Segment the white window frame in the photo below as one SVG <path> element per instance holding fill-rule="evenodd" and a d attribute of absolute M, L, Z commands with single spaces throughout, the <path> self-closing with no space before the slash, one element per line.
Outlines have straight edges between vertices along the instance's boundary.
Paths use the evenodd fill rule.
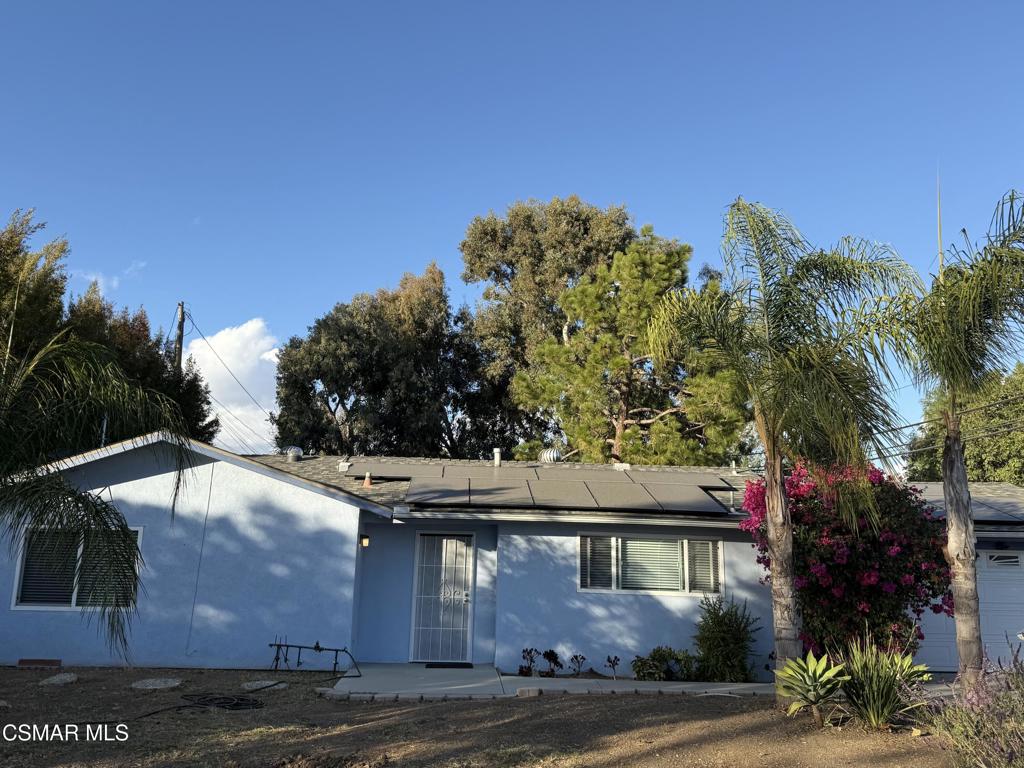
<path fill-rule="evenodd" d="M 577 592 L 625 595 L 656 595 L 692 598 L 702 598 L 706 595 L 725 595 L 724 541 L 722 538 L 703 535 L 681 535 L 649 533 L 614 533 L 585 530 L 576 532 L 576 570 L 575 579 Z M 622 538 L 631 539 L 671 540 L 680 543 L 682 577 L 685 589 L 681 590 L 649 590 L 623 589 L 614 585 L 619 584 L 618 577 L 619 560 L 621 555 L 620 542 Z M 613 539 L 612 552 L 612 587 L 584 587 L 581 582 L 581 537 L 609 537 Z M 707 541 L 717 545 L 718 575 L 718 592 L 689 591 L 689 541 L 697 541 Z"/>
<path fill-rule="evenodd" d="M 102 610 L 102 606 L 77 606 L 78 583 L 76 578 L 72 594 L 72 605 L 50 604 L 23 604 L 18 602 L 24 574 L 24 562 L 28 531 L 22 534 L 19 543 L 13 591 L 11 598 L 10 610 L 20 611 L 75 612 Z M 128 526 L 130 530 L 137 531 L 137 545 L 141 554 L 144 526 Z M 76 558 L 76 569 L 83 556 L 84 542 L 84 536 L 78 543 Z M 137 571 L 136 576 L 137 582 L 140 575 Z"/>

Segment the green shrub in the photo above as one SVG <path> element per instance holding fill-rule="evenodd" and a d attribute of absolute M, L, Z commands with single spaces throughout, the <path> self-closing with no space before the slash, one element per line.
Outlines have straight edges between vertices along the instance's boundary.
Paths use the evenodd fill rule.
<path fill-rule="evenodd" d="M 826 722 L 820 708 L 834 699 L 840 691 L 840 686 L 851 678 L 843 673 L 844 665 L 831 663 L 828 656 L 824 655 L 819 659 L 815 658 L 813 651 L 809 651 L 805 659 L 797 658 L 789 659 L 782 669 L 775 672 L 777 690 L 780 695 L 793 700 L 788 709 L 787 714 L 792 715 L 806 707 L 810 709 L 817 725 L 822 728 Z"/>
<path fill-rule="evenodd" d="M 667 646 L 659 646 L 650 653 L 649 658 L 661 668 L 663 675 L 662 679 L 669 681 L 690 681 L 695 680 L 696 660 L 687 650 L 676 650 Z"/>
<path fill-rule="evenodd" d="M 721 596 L 704 596 L 700 605 L 702 612 L 694 638 L 697 660 L 695 675 L 697 679 L 710 682 L 750 682 L 753 678 L 750 657 L 753 649 L 754 635 L 760 628 L 756 626 L 760 620 L 749 613 L 746 603 L 739 605 L 731 601 L 726 603 Z"/>
<path fill-rule="evenodd" d="M 954 764 L 958 768 L 1018 768 L 1024 759 L 1024 664 L 1019 660 L 1019 646 L 1013 650 L 1011 663 L 983 676 L 980 684 L 973 691 L 961 692 L 950 698 L 937 701 L 928 708 L 928 720 L 932 728 L 946 736 L 949 741 Z"/>
<path fill-rule="evenodd" d="M 869 635 L 847 645 L 843 655 L 844 666 L 849 679 L 843 683 L 842 690 L 850 710 L 867 726 L 878 729 L 890 727 L 897 719 L 925 704 L 917 685 L 930 679 L 926 665 L 914 665 L 913 656 L 900 649 L 884 649 L 877 646 Z"/>
<path fill-rule="evenodd" d="M 637 655 L 631 663 L 635 678 L 640 681 L 664 681 L 664 671 L 662 667 L 648 656 L 641 656 Z"/>

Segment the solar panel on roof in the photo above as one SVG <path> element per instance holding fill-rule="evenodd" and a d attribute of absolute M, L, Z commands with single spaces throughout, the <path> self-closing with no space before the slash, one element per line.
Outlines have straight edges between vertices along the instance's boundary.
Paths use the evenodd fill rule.
<path fill-rule="evenodd" d="M 736 487 L 729 479 L 713 472 L 685 471 L 671 471 L 646 469 L 633 469 L 625 471 L 633 481 L 639 483 L 648 482 L 722 488 L 729 489 Z M 743 482 L 738 477 L 733 479 L 739 482 Z"/>
<path fill-rule="evenodd" d="M 625 509 L 641 511 L 662 512 L 661 507 L 653 497 L 645 489 L 642 484 L 634 483 L 626 484 L 618 483 L 590 482 L 586 485 L 602 509 Z"/>
<path fill-rule="evenodd" d="M 474 506 L 481 506 L 532 507 L 534 502 L 531 492 L 526 480 L 495 481 L 469 478 L 468 480 L 470 487 L 470 503 Z"/>
<path fill-rule="evenodd" d="M 441 505 L 468 506 L 470 502 L 469 493 L 469 479 L 413 478 L 406 496 L 406 501 L 412 503 Z"/>
<path fill-rule="evenodd" d="M 998 523 L 1019 523 L 1024 521 L 1024 518 L 1015 515 L 999 508 L 988 499 L 981 501 L 973 498 L 971 507 L 974 519 L 978 521 Z"/>
<path fill-rule="evenodd" d="M 538 479 L 543 480 L 612 482 L 631 483 L 632 479 L 624 471 L 616 470 L 610 466 L 607 470 L 590 468 L 584 469 L 573 469 L 567 466 L 555 467 L 540 466 L 536 469 Z"/>
<path fill-rule="evenodd" d="M 540 480 L 530 480 L 529 484 L 536 506 L 565 509 L 595 509 L 598 505 L 589 491 L 586 484 L 580 481 Z"/>
<path fill-rule="evenodd" d="M 712 514 L 725 514 L 726 510 L 716 501 L 699 487 L 677 484 L 644 482 L 643 486 L 655 499 L 665 511 L 678 512 L 688 512 Z"/>
<path fill-rule="evenodd" d="M 532 468 L 526 467 L 455 465 L 445 465 L 443 477 L 448 478 L 465 478 L 500 481 L 513 480 L 531 480 L 537 478 L 537 472 Z"/>
<path fill-rule="evenodd" d="M 370 472 L 372 477 L 395 479 L 418 478 L 442 478 L 443 466 L 439 464 L 433 464 L 378 462 L 353 462 L 344 475 L 351 477 L 364 477 L 366 472 Z"/>

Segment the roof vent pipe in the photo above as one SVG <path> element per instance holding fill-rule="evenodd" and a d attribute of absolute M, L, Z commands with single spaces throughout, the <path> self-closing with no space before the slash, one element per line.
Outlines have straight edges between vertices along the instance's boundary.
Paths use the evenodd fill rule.
<path fill-rule="evenodd" d="M 371 474 L 368 470 L 365 474 L 362 484 L 362 488 L 372 488 L 372 481 Z"/>
<path fill-rule="evenodd" d="M 285 457 L 285 461 L 291 463 L 300 461 L 302 457 L 302 449 L 297 446 L 286 446 L 282 452 Z"/>
<path fill-rule="evenodd" d="M 501 458 L 501 449 L 496 447 L 493 449 L 494 465 L 496 467 L 500 467 L 502 459 Z"/>

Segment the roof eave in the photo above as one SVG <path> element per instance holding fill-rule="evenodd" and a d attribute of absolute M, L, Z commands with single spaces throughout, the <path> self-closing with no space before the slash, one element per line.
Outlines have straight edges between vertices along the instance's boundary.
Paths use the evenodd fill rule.
<path fill-rule="evenodd" d="M 311 491 L 337 500 L 389 519 L 394 515 L 391 508 L 342 489 L 298 476 L 197 440 L 185 439 L 189 449 L 208 458 L 227 462 L 269 478 Z M 102 459 L 161 442 L 174 443 L 176 439 L 163 431 L 151 433 L 63 459 L 43 468 L 44 471 L 56 472 L 65 471 Z"/>
<path fill-rule="evenodd" d="M 563 522 L 593 524 L 609 523 L 614 524 L 702 527 L 733 529 L 745 518 L 740 515 L 728 515 L 716 516 L 655 514 L 624 510 L 588 510 L 542 509 L 427 507 L 412 505 L 396 505 L 393 517 L 397 520 L 463 520 L 501 522 L 541 522 L 550 523 Z"/>

